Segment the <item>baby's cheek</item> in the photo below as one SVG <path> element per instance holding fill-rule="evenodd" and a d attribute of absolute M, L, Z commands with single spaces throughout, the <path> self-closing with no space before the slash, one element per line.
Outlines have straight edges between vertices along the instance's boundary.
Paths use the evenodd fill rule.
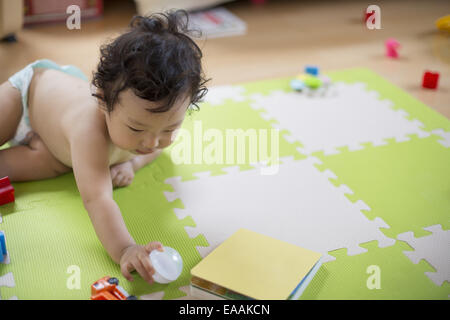
<path fill-rule="evenodd" d="M 176 139 L 177 135 L 179 131 L 179 129 L 176 130 L 169 134 L 169 136 L 164 139 L 167 146 L 173 143 Z"/>
<path fill-rule="evenodd" d="M 159 147 L 160 148 L 165 148 L 169 146 L 175 141 L 176 137 L 176 133 L 172 132 L 171 134 L 166 136 L 160 140 Z M 178 131 L 177 129 L 176 131 Z"/>
<path fill-rule="evenodd" d="M 166 139 L 160 140 L 160 142 L 158 148 L 162 149 L 167 147 L 171 145 L 172 143 L 170 139 L 168 138 Z"/>
<path fill-rule="evenodd" d="M 170 139 L 171 144 L 174 140 L 175 141 L 176 138 L 179 131 L 179 129 L 177 129 L 173 131 L 170 138 Z"/>
<path fill-rule="evenodd" d="M 109 132 L 110 138 L 114 145 L 122 149 L 128 149 L 129 145 L 130 145 L 128 135 L 124 132 L 122 130 L 114 129 L 110 129 Z"/>

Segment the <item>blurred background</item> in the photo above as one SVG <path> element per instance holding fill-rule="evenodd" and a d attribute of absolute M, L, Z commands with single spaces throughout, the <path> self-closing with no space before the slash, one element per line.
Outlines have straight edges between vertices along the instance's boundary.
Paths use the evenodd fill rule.
<path fill-rule="evenodd" d="M 213 78 L 209 85 L 231 84 L 279 77 L 294 76 L 303 70 L 304 65 L 311 64 L 319 66 L 322 72 L 349 68 L 364 67 L 371 69 L 450 119 L 450 32 L 437 29 L 436 20 L 450 13 L 450 1 L 407 1 L 393 0 L 370 3 L 365 1 L 249 0 L 26 0 L 0 0 L 0 66 L 0 81 L 3 82 L 30 62 L 44 58 L 50 59 L 62 65 L 74 64 L 90 77 L 98 62 L 100 45 L 123 32 L 132 17 L 175 8 L 187 9 L 191 14 L 191 22 L 205 33 L 197 42 L 204 52 L 204 66 L 207 77 Z M 366 9 L 371 4 L 377 4 L 381 10 L 380 29 L 369 29 L 366 24 Z M 436 90 L 422 89 L 422 77 L 426 70 L 440 72 L 439 85 Z M 81 10 L 81 22 L 79 28 L 69 29 L 67 21 L 71 14 L 65 11 L 69 5 L 77 5 Z M 398 58 L 386 57 L 385 41 L 389 38 L 395 38 L 399 43 Z"/>

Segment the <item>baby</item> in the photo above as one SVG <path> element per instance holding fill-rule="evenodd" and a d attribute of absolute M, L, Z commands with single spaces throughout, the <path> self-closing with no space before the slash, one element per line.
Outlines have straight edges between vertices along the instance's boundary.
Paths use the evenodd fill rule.
<path fill-rule="evenodd" d="M 174 141 L 176 130 L 181 127 L 186 112 L 200 100 L 207 91 L 201 64 L 202 51 L 188 35 L 186 12 L 180 10 L 145 17 L 137 16 L 131 20 L 129 30 L 101 48 L 101 58 L 91 84 L 80 70 L 72 66 L 60 66 L 49 60 L 38 60 L 16 74 L 0 86 L 0 146 L 9 141 L 12 147 L 0 151 L 0 177 L 9 176 L 11 181 L 28 181 L 55 177 L 72 170 L 83 202 L 99 239 L 112 259 L 120 265 L 122 274 L 130 281 L 134 280 L 129 272 L 136 270 L 147 283 L 152 283 L 153 268 L 147 255 L 154 249 L 163 250 L 160 242 L 151 242 L 145 245 L 136 244 L 126 227 L 119 208 L 114 200 L 112 191 L 114 186 L 127 186 L 132 182 L 135 172 L 153 160 Z"/>

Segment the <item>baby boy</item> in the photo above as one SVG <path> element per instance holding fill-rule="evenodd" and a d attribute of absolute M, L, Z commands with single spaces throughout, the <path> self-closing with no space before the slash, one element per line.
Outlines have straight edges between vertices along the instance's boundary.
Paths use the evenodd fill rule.
<path fill-rule="evenodd" d="M 49 60 L 39 60 L 29 65 L 0 86 L 0 146 L 9 141 L 12 147 L 0 150 L 0 177 L 9 176 L 11 181 L 26 181 L 51 178 L 73 170 L 75 180 L 84 204 L 99 239 L 112 259 L 120 265 L 122 274 L 129 280 L 133 280 L 130 272 L 136 270 L 147 282 L 152 283 L 153 268 L 148 257 L 151 250 L 162 250 L 162 244 L 156 241 L 143 245 L 136 244 L 126 227 L 119 208 L 113 198 L 112 187 L 130 185 L 136 171 L 154 159 L 173 142 L 176 132 L 181 126 L 187 111 L 199 101 L 207 91 L 201 64 L 202 52 L 188 35 L 186 11 L 174 11 L 146 17 L 136 16 L 131 21 L 129 30 L 101 48 L 99 64 L 90 84 L 80 70 L 72 66 L 60 66 Z"/>

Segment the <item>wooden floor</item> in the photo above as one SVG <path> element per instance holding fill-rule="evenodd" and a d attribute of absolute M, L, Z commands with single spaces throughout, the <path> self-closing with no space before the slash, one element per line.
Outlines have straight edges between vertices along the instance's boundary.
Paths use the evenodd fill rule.
<path fill-rule="evenodd" d="M 366 67 L 375 71 L 450 119 L 450 34 L 437 31 L 434 23 L 437 18 L 450 13 L 450 1 L 376 1 L 381 9 L 381 30 L 369 30 L 362 22 L 363 12 L 368 3 L 363 1 L 306 1 L 270 0 L 264 6 L 253 6 L 250 1 L 239 0 L 226 5 L 228 9 L 247 22 L 249 32 L 244 36 L 213 39 L 200 42 L 204 55 L 204 63 L 207 76 L 213 78 L 211 85 L 229 84 L 285 76 L 291 76 L 303 70 L 304 64 L 318 64 L 323 72 L 354 67 Z M 14 44 L 0 43 L 0 81 L 4 81 L 15 72 L 36 59 L 47 58 L 62 64 L 75 64 L 90 76 L 97 63 L 100 45 L 108 39 L 118 35 L 136 12 L 134 1 L 105 0 L 105 13 L 102 19 L 83 22 L 80 30 L 68 30 L 64 24 L 26 28 L 17 34 L 19 42 Z M 439 90 L 428 90 L 420 88 L 423 72 L 428 69 L 440 72 Z M 386 58 L 384 54 L 384 41 L 390 37 L 396 38 L 401 44 L 399 60 Z"/>

